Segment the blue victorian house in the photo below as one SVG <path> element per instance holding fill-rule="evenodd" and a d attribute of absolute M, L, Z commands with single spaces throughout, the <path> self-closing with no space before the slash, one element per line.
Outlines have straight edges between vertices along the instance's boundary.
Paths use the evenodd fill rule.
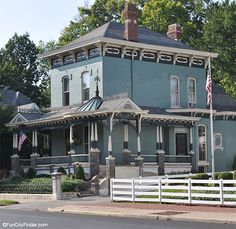
<path fill-rule="evenodd" d="M 29 116 L 27 112 L 18 112 L 25 120 L 13 120 L 9 125 L 13 128 L 17 127 L 27 134 L 32 133 L 33 154 L 36 158 L 36 165 L 52 165 L 79 162 L 88 168 L 88 173 L 95 175 L 107 168 L 110 177 L 114 176 L 116 166 L 116 174 L 120 174 L 119 165 L 124 173 L 126 168 L 138 168 L 139 175 L 151 173 L 152 174 L 179 173 L 194 171 L 205 172 L 211 172 L 210 129 L 209 110 L 207 106 L 205 85 L 208 60 L 217 57 L 218 54 L 195 50 L 181 41 L 181 27 L 177 24 L 173 24 L 168 27 L 167 36 L 153 31 L 147 28 L 138 26 L 135 5 L 131 3 L 127 3 L 124 10 L 125 24 L 110 22 L 103 25 L 63 47 L 43 54 L 39 57 L 49 61 L 51 68 L 51 108 L 46 112 L 39 111 Z M 236 102 L 214 83 L 213 89 L 214 135 L 215 163 L 216 171 L 231 170 L 236 146 L 235 140 L 236 120 Z M 38 135 L 43 136 L 43 144 L 39 148 Z M 17 154 L 17 142 L 13 142 L 14 153 Z M 46 148 L 49 155 L 43 153 Z"/>

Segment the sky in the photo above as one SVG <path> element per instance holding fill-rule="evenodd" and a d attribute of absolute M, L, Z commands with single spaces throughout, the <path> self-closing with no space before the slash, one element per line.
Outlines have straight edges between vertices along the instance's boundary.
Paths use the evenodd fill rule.
<path fill-rule="evenodd" d="M 52 40 L 57 40 L 60 35 L 60 33 L 78 13 L 77 6 L 84 6 L 84 0 L 0 0 L 0 48 L 4 47 L 8 40 L 13 36 L 15 32 L 19 35 L 21 35 L 27 32 L 30 34 L 30 38 L 37 44 L 41 40 L 46 42 Z M 90 4 L 94 2 L 94 0 L 87 0 Z"/>

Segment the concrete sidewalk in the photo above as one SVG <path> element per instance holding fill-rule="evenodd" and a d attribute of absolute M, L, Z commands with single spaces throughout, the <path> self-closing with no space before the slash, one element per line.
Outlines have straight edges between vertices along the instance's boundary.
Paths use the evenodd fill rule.
<path fill-rule="evenodd" d="M 58 212 L 78 214 L 84 214 L 99 215 L 108 216 L 127 217 L 144 218 L 166 220 L 176 220 L 191 221 L 208 222 L 234 224 L 236 225 L 236 208 L 224 207 L 202 206 L 193 206 L 181 205 L 167 204 L 133 203 L 112 203 L 109 198 L 105 197 L 86 197 L 82 198 L 69 200 L 51 201 L 40 200 L 36 201 L 24 200 L 18 200 L 22 203 L 19 205 L 15 205 L 3 207 L 9 209 L 17 209 L 35 211 L 41 211 Z"/>

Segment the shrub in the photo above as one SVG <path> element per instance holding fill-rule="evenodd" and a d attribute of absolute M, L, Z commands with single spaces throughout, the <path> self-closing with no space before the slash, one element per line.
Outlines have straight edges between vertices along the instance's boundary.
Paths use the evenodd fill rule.
<path fill-rule="evenodd" d="M 49 174 L 40 174 L 36 175 L 36 178 L 51 178 L 51 175 Z"/>
<path fill-rule="evenodd" d="M 233 173 L 233 179 L 236 180 L 236 170 L 234 170 Z"/>
<path fill-rule="evenodd" d="M 85 176 L 83 167 L 81 165 L 77 165 L 75 171 L 75 177 L 76 179 L 85 180 Z"/>
<path fill-rule="evenodd" d="M 219 180 L 219 177 L 221 173 L 220 172 L 216 172 L 215 174 L 214 172 L 214 179 Z"/>
<path fill-rule="evenodd" d="M 27 177 L 25 178 L 32 179 L 36 176 L 36 173 L 34 169 L 30 167 L 27 172 L 25 176 Z"/>
<path fill-rule="evenodd" d="M 229 180 L 233 179 L 233 174 L 229 172 L 221 172 L 223 173 L 219 173 L 218 178 L 219 179 Z"/>
<path fill-rule="evenodd" d="M 62 173 L 62 174 L 66 175 L 67 173 L 63 167 L 59 167 L 57 171 L 58 172 Z"/>
<path fill-rule="evenodd" d="M 23 181 L 25 179 L 23 177 L 19 176 L 13 176 L 11 179 L 12 182 L 18 183 Z"/>
<path fill-rule="evenodd" d="M 62 176 L 61 184 L 62 192 L 77 192 L 84 189 L 83 186 L 84 186 L 84 182 L 83 180 L 75 179 L 71 179 L 70 177 L 66 176 Z"/>
<path fill-rule="evenodd" d="M 205 173 L 200 173 L 198 174 L 197 174 L 194 176 L 189 177 L 192 179 L 207 180 L 209 179 L 209 175 Z"/>

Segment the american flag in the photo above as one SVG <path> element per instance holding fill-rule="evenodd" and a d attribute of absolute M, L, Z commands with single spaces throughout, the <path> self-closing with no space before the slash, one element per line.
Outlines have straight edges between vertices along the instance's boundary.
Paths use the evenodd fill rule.
<path fill-rule="evenodd" d="M 212 103 L 212 81 L 211 72 L 210 61 L 209 64 L 207 78 L 206 83 L 207 99 L 207 105 L 213 104 Z"/>
<path fill-rule="evenodd" d="M 22 131 L 20 131 L 19 136 L 18 150 L 20 151 L 21 149 L 21 147 L 23 143 L 27 137 Z"/>

